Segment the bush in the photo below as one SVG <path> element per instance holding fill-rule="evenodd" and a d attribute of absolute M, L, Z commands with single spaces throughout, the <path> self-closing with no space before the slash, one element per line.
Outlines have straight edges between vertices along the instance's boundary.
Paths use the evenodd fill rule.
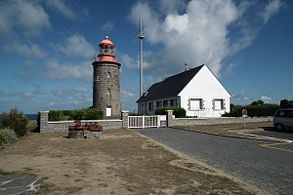
<path fill-rule="evenodd" d="M 49 121 L 53 121 L 68 120 L 95 120 L 102 119 L 103 117 L 103 112 L 96 109 L 90 108 L 82 108 L 84 109 L 74 110 L 54 110 L 50 111 L 48 115 Z"/>
<path fill-rule="evenodd" d="M 5 128 L 6 129 L 0 129 L 0 145 L 4 144 L 8 142 L 16 139 L 16 136 L 14 130 Z"/>
<path fill-rule="evenodd" d="M 273 116 L 277 109 L 278 109 L 278 105 L 274 104 L 268 104 L 262 103 L 264 104 L 258 104 L 255 102 L 252 103 L 252 104 L 244 106 L 242 105 L 231 105 L 230 109 L 231 109 L 230 113 L 226 113 L 221 116 L 228 117 L 241 117 L 242 115 L 242 109 L 246 109 L 249 117 L 254 117 L 269 116 Z"/>
<path fill-rule="evenodd" d="M 186 116 L 186 112 L 185 109 L 176 107 L 161 107 L 159 108 L 158 108 L 155 110 L 155 114 L 158 115 L 166 115 L 166 110 L 173 110 L 173 114 L 174 114 L 176 118 L 184 117 Z"/>
<path fill-rule="evenodd" d="M 9 113 L 3 113 L 0 118 L 1 126 L 5 128 L 13 129 L 17 136 L 22 136 L 26 134 L 27 132 L 27 128 L 26 128 L 28 121 L 28 120 L 22 112 L 18 111 L 18 109 L 16 108 L 12 108 Z"/>

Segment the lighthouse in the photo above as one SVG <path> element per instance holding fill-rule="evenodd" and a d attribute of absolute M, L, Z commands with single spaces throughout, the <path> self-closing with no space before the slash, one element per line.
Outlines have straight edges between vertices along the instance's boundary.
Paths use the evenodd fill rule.
<path fill-rule="evenodd" d="M 120 106 L 120 68 L 121 64 L 117 62 L 115 51 L 115 46 L 108 36 L 105 36 L 103 40 L 99 43 L 99 52 L 98 56 L 94 59 L 92 63 L 93 67 L 93 107 L 104 112 L 104 116 L 111 118 L 120 118 L 121 109 Z"/>

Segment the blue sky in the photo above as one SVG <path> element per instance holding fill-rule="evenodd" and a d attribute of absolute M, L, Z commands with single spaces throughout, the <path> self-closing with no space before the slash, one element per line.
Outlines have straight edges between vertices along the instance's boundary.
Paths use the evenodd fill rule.
<path fill-rule="evenodd" d="M 107 1 L 81 0 L 1 0 L 0 5 L 0 112 L 8 111 L 14 106 L 27 113 L 35 113 L 41 110 L 64 109 L 73 109 L 92 106 L 92 67 L 91 62 L 93 55 L 97 55 L 97 45 L 107 33 L 116 46 L 117 59 L 122 64 L 120 77 L 121 85 L 121 102 L 123 110 L 135 111 L 139 92 L 138 75 L 138 45 L 137 34 L 139 17 L 143 15 L 145 36 L 144 43 L 145 59 L 144 66 L 145 90 L 153 83 L 184 70 L 184 63 L 188 63 L 191 68 L 206 63 L 218 77 L 222 83 L 232 95 L 231 102 L 235 104 L 246 104 L 261 98 L 264 102 L 277 103 L 282 99 L 293 99 L 293 65 L 293 1 L 275 0 L 244 1 L 222 0 L 181 0 L 140 1 L 131 0 Z"/>

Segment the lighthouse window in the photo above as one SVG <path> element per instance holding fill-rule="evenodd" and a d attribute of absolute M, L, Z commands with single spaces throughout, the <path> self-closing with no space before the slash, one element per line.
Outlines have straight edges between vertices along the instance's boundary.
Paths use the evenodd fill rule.
<path fill-rule="evenodd" d="M 106 95 L 109 96 L 111 96 L 111 89 L 107 89 Z"/>
<path fill-rule="evenodd" d="M 109 47 L 110 46 L 106 45 L 104 47 L 104 53 L 109 53 Z"/>
<path fill-rule="evenodd" d="M 100 76 L 97 76 L 96 79 L 96 81 L 100 81 Z"/>
<path fill-rule="evenodd" d="M 111 78 L 111 72 L 107 72 L 107 78 Z"/>

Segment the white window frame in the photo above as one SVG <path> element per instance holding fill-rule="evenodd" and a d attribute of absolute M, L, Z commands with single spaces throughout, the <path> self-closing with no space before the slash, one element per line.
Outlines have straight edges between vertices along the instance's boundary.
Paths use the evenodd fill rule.
<path fill-rule="evenodd" d="M 192 111 L 197 111 L 205 109 L 204 108 L 204 102 L 202 98 L 191 98 L 188 100 L 189 104 L 189 110 Z M 198 108 L 196 108 L 192 107 L 192 102 L 195 101 L 193 102 L 198 101 L 199 101 L 199 105 Z"/>
<path fill-rule="evenodd" d="M 150 102 L 148 102 L 148 110 L 150 111 L 154 111 L 154 102 L 152 101 Z"/>
<path fill-rule="evenodd" d="M 213 99 L 213 110 L 225 110 L 226 109 L 225 100 L 226 99 L 220 98 L 217 98 Z M 220 102 L 220 108 L 217 107 L 216 102 Z"/>

